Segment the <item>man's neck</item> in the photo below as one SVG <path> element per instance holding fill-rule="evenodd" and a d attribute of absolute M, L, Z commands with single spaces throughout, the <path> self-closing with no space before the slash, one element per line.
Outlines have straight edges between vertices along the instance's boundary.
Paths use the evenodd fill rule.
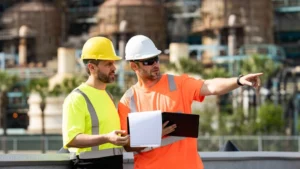
<path fill-rule="evenodd" d="M 106 83 L 104 83 L 96 79 L 91 76 L 89 76 L 88 81 L 87 79 L 86 84 L 90 86 L 99 90 L 105 90 L 106 87 Z"/>
<path fill-rule="evenodd" d="M 137 85 L 142 88 L 150 88 L 154 86 L 154 85 L 158 83 L 162 76 L 160 76 L 156 79 L 144 79 L 138 76 L 138 80 Z"/>

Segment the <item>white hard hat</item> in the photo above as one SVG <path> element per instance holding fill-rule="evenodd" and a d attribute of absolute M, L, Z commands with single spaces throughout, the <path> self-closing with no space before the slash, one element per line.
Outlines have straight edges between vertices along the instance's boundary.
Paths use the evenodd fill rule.
<path fill-rule="evenodd" d="M 143 35 L 135 35 L 137 36 L 133 36 L 127 43 L 125 49 L 125 59 L 128 60 L 138 60 L 150 58 L 160 54 L 162 50 L 158 50 L 151 39 Z"/>

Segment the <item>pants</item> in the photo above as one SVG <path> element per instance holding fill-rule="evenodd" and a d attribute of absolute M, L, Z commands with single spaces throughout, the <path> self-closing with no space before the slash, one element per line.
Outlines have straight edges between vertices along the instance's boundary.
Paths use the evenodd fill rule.
<path fill-rule="evenodd" d="M 72 160 L 73 164 L 73 169 L 123 169 L 123 156 L 121 155 L 117 155 L 119 156 L 113 156 L 100 158 L 94 159 L 79 159 L 77 156 L 77 159 Z"/>

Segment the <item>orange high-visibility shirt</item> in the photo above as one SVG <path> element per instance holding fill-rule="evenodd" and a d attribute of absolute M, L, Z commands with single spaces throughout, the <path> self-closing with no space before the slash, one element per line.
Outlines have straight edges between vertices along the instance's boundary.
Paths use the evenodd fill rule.
<path fill-rule="evenodd" d="M 205 98 L 199 94 L 204 81 L 202 80 L 197 80 L 186 75 L 174 76 L 174 81 L 176 85 L 176 90 L 172 91 L 169 90 L 169 84 L 168 75 L 163 75 L 158 83 L 150 88 L 140 88 L 139 86 L 135 85 L 131 87 L 130 92 L 126 92 L 118 105 L 118 111 L 120 116 L 121 126 L 122 130 L 127 130 L 127 117 L 130 112 L 130 106 L 131 97 L 127 97 L 133 94 L 137 112 L 160 110 L 168 112 L 181 112 L 189 114 L 191 113 L 191 105 L 194 100 L 202 102 Z M 134 168 L 137 169 L 203 169 L 203 164 L 197 149 L 197 138 L 186 138 L 168 145 L 159 147 L 149 151 L 140 153 L 134 155 Z"/>

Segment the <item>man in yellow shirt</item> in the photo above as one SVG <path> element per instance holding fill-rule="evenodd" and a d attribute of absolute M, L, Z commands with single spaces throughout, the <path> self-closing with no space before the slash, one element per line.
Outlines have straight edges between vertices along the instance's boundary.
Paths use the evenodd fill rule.
<path fill-rule="evenodd" d="M 129 136 L 120 127 L 120 120 L 115 106 L 110 96 L 105 89 L 107 84 L 113 82 L 115 78 L 115 61 L 122 59 L 116 55 L 112 43 L 109 39 L 102 37 L 93 37 L 84 44 L 81 58 L 86 65 L 86 69 L 89 76 L 87 81 L 79 86 L 66 97 L 63 106 L 63 144 L 70 152 L 75 168 L 80 169 L 92 169 L 96 168 L 107 169 L 122 169 L 123 165 L 122 146 L 127 144 L 129 141 Z"/>

